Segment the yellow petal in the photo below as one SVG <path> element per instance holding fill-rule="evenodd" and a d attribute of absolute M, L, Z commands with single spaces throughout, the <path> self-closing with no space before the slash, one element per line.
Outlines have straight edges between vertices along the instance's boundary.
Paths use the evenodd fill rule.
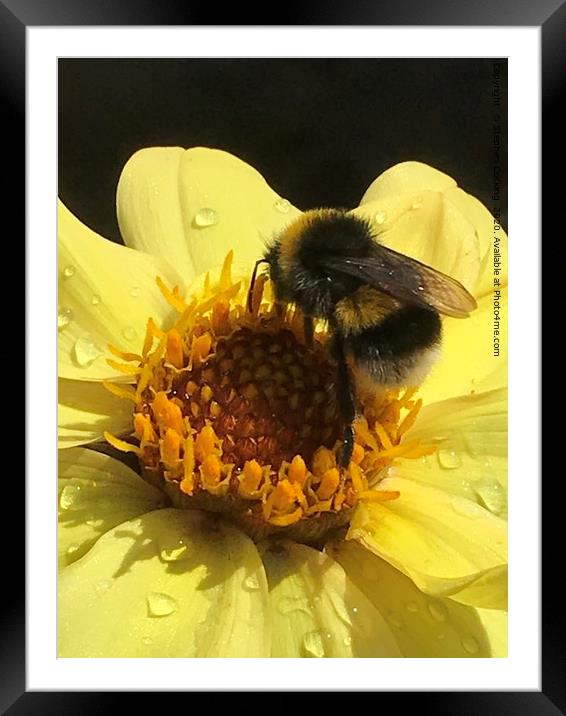
<path fill-rule="evenodd" d="M 415 424 L 410 430 L 410 438 L 419 440 L 423 444 L 437 446 L 437 453 L 417 460 L 398 460 L 390 468 L 390 476 L 406 478 L 438 488 L 456 496 L 475 501 L 498 516 L 507 518 L 507 388 L 487 392 L 455 398 L 425 406 L 421 411 Z"/>
<path fill-rule="evenodd" d="M 478 199 L 458 188 L 451 187 L 445 191 L 445 196 L 466 218 L 474 227 L 478 237 L 479 243 L 481 269 L 479 278 L 473 292 L 476 298 L 493 293 L 495 279 L 499 280 L 501 286 L 507 285 L 508 269 L 508 239 L 506 233 L 490 212 Z"/>
<path fill-rule="evenodd" d="M 58 617 L 59 655 L 65 657 L 264 657 L 269 655 L 268 595 L 264 570 L 253 542 L 237 529 L 196 511 L 165 509 L 149 513 L 118 526 L 101 537 L 85 556 L 59 573 Z"/>
<path fill-rule="evenodd" d="M 388 196 L 395 196 L 400 194 L 417 192 L 426 190 L 442 192 L 457 185 L 452 178 L 440 171 L 424 163 L 413 161 L 408 161 L 400 163 L 389 168 L 373 181 L 364 194 L 360 202 L 360 206 L 375 201 L 380 200 Z"/>
<path fill-rule="evenodd" d="M 494 311 L 493 296 L 488 294 L 479 300 L 477 309 L 466 319 L 444 318 L 441 357 L 425 380 L 418 393 L 425 405 L 434 402 L 461 395 L 466 395 L 507 386 L 507 289 L 503 289 L 500 302 L 499 343 L 498 347 L 499 355 L 494 355 Z"/>
<path fill-rule="evenodd" d="M 132 411 L 132 403 L 111 394 L 101 383 L 84 381 L 68 380 L 60 378 L 58 382 L 58 434 L 59 448 L 67 448 L 92 442 L 101 439 L 105 430 L 117 435 L 133 432 Z"/>
<path fill-rule="evenodd" d="M 356 212 L 371 220 L 380 239 L 385 245 L 414 257 L 460 280 L 477 298 L 493 292 L 495 278 L 499 279 L 501 287 L 507 283 L 507 236 L 487 208 L 478 200 L 458 187 L 452 178 L 432 167 L 418 162 L 404 162 L 390 168 L 377 178 L 366 191 Z M 494 263 L 494 252 L 500 261 L 500 265 Z"/>
<path fill-rule="evenodd" d="M 80 448 L 59 451 L 58 489 L 59 493 L 58 528 L 58 549 L 60 566 L 68 565 L 83 556 L 92 546 L 100 536 L 122 522 L 165 505 L 166 499 L 163 493 L 143 480 L 125 464 L 105 454 Z"/>
<path fill-rule="evenodd" d="M 479 609 L 460 604 L 449 598 L 432 598 L 421 592 L 409 578 L 356 542 L 346 542 L 340 541 L 327 546 L 326 551 L 341 564 L 350 579 L 365 595 L 387 620 L 391 627 L 404 657 L 421 658 L 473 658 L 506 656 L 507 634 L 507 615 L 504 611 Z"/>
<path fill-rule="evenodd" d="M 179 166 L 185 150 L 180 147 L 155 147 L 140 150 L 131 157 L 122 170 L 117 189 L 117 214 L 120 229 L 125 245 L 165 259 L 177 268 L 187 285 L 195 278 L 194 266 L 185 237 L 179 190 Z"/>
<path fill-rule="evenodd" d="M 177 147 L 154 147 L 141 150 L 132 156 L 124 168 L 118 185 L 117 202 L 119 225 L 126 244 L 166 259 L 173 263 L 189 284 L 197 276 L 220 266 L 229 250 L 235 249 L 235 265 L 250 269 L 265 250 L 265 242 L 301 213 L 272 190 L 256 170 L 230 153 L 214 149 L 195 147 L 187 150 Z"/>
<path fill-rule="evenodd" d="M 107 364 L 105 358 L 110 356 L 107 349 L 108 342 L 129 352 L 139 352 L 142 346 L 147 320 L 151 315 L 157 322 L 165 322 L 172 311 L 161 294 L 155 280 L 158 275 L 173 285 L 180 282 L 178 275 L 164 261 L 106 240 L 86 227 L 59 201 L 58 212 L 59 329 L 58 340 L 60 377 L 83 380 L 124 379 L 123 375 Z"/>
<path fill-rule="evenodd" d="M 506 609 L 507 599 L 507 523 L 476 503 L 406 479 L 394 477 L 381 480 L 379 489 L 400 492 L 398 499 L 382 503 L 373 502 L 360 505 L 355 512 L 348 534 L 348 539 L 355 539 L 411 578 L 420 590 L 430 595 L 451 597 L 463 603 L 485 608 Z"/>
<path fill-rule="evenodd" d="M 272 657 L 396 657 L 400 655 L 395 639 L 384 619 L 369 601 L 347 577 L 343 569 L 331 557 L 309 547 L 291 542 L 283 542 L 270 546 L 264 545 L 262 555 L 268 579 L 272 608 Z"/>
<path fill-rule="evenodd" d="M 259 172 L 238 158 L 224 151 L 197 147 L 186 151 L 180 160 L 179 189 L 185 235 L 196 273 L 203 273 L 216 266 L 221 265 L 227 253 L 233 248 L 235 265 L 252 266 L 265 250 L 265 242 L 298 216 L 300 212 L 271 189 Z"/>
<path fill-rule="evenodd" d="M 372 222 L 378 241 L 387 247 L 407 255 L 460 281 L 469 291 L 473 290 L 478 280 L 480 269 L 480 259 L 479 242 L 473 226 L 460 211 L 451 204 L 442 193 L 436 191 L 422 190 L 416 193 L 386 196 L 376 201 L 365 203 L 351 213 L 365 218 Z"/>

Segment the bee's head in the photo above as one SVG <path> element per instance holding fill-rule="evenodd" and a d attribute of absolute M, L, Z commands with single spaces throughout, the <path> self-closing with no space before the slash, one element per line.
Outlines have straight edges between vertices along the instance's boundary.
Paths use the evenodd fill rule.
<path fill-rule="evenodd" d="M 282 302 L 295 303 L 308 315 L 324 318 L 330 318 L 337 301 L 355 291 L 362 284 L 358 279 L 329 271 L 327 265 L 329 257 L 342 255 L 355 256 L 368 256 L 373 242 L 370 227 L 365 221 L 343 211 L 335 209 L 316 209 L 304 213 L 281 233 L 270 246 L 264 257 L 270 265 L 270 276 L 274 286 L 277 299 Z"/>

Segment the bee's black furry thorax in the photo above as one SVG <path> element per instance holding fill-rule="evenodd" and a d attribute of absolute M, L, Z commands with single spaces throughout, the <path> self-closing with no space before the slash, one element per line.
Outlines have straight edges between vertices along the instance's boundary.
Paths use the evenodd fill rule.
<path fill-rule="evenodd" d="M 313 212 L 300 228 L 300 235 L 284 235 L 273 242 L 264 256 L 270 264 L 270 276 L 273 282 L 278 300 L 284 302 L 297 303 L 306 315 L 327 319 L 332 316 L 337 302 L 355 292 L 363 283 L 360 279 L 335 272 L 330 274 L 323 261 L 328 261 L 329 257 L 347 255 L 357 257 L 369 256 L 374 241 L 369 224 L 365 221 L 339 210 L 322 210 L 318 213 Z"/>

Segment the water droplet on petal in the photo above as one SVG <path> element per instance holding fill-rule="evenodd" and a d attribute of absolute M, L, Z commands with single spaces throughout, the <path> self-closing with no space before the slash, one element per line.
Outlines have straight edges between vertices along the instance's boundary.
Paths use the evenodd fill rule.
<path fill-rule="evenodd" d="M 102 519 L 89 519 L 85 521 L 88 526 L 90 526 L 96 528 L 102 527 L 104 524 L 104 520 Z"/>
<path fill-rule="evenodd" d="M 137 334 L 135 329 L 131 326 L 128 326 L 123 328 L 122 333 L 123 337 L 127 340 L 129 341 L 133 341 L 136 337 Z"/>
<path fill-rule="evenodd" d="M 256 591 L 260 589 L 260 585 L 258 577 L 255 575 L 250 575 L 244 579 L 243 584 L 244 589 L 248 591 Z"/>
<path fill-rule="evenodd" d="M 404 628 L 404 621 L 400 614 L 393 611 L 388 613 L 387 618 L 392 625 L 397 628 Z"/>
<path fill-rule="evenodd" d="M 501 514 L 505 512 L 507 508 L 507 497 L 504 489 L 499 480 L 487 478 L 479 481 L 474 484 L 474 489 L 484 506 L 490 511 L 495 514 Z"/>
<path fill-rule="evenodd" d="M 67 307 L 63 307 L 58 309 L 58 330 L 62 330 L 69 325 L 73 317 L 73 313 L 71 309 Z"/>
<path fill-rule="evenodd" d="M 101 596 L 105 593 L 111 588 L 113 583 L 112 580 L 100 580 L 95 586 L 95 590 L 98 595 Z"/>
<path fill-rule="evenodd" d="M 288 213 L 291 207 L 290 203 L 287 199 L 281 198 L 274 203 L 274 207 L 278 212 L 283 213 Z"/>
<path fill-rule="evenodd" d="M 180 561 L 189 558 L 189 551 L 186 545 L 181 546 L 161 549 L 160 554 L 161 557 L 164 561 L 169 562 Z"/>
<path fill-rule="evenodd" d="M 168 616 L 177 610 L 178 604 L 174 598 L 166 594 L 157 592 L 147 595 L 146 599 L 149 616 L 158 617 Z"/>
<path fill-rule="evenodd" d="M 281 597 L 277 604 L 277 609 L 281 614 L 285 615 L 300 611 L 310 613 L 308 606 L 308 602 L 306 599 L 297 597 Z"/>
<path fill-rule="evenodd" d="M 385 212 L 381 211 L 379 211 L 374 215 L 374 219 L 377 224 L 380 225 L 384 224 L 386 220 L 387 216 Z"/>
<path fill-rule="evenodd" d="M 479 650 L 479 644 L 476 638 L 470 635 L 469 635 L 462 638 L 461 643 L 464 650 L 470 654 L 476 654 Z"/>
<path fill-rule="evenodd" d="M 194 223 L 197 227 L 202 228 L 208 227 L 214 225 L 218 222 L 218 216 L 216 211 L 211 208 L 206 207 L 201 209 L 195 214 L 194 219 Z"/>
<path fill-rule="evenodd" d="M 418 199 L 411 204 L 411 210 L 417 210 L 421 208 L 422 206 L 422 200 Z"/>
<path fill-rule="evenodd" d="M 91 299 L 92 306 L 93 305 L 98 305 L 101 303 L 101 299 L 100 295 L 96 294 L 94 294 Z"/>
<path fill-rule="evenodd" d="M 430 602 L 428 605 L 428 610 L 431 616 L 434 620 L 439 622 L 443 622 L 447 621 L 448 617 L 448 611 L 445 605 L 441 602 Z"/>
<path fill-rule="evenodd" d="M 306 633 L 303 639 L 303 647 L 307 657 L 321 658 L 324 657 L 325 653 L 322 637 L 319 631 L 313 631 Z"/>
<path fill-rule="evenodd" d="M 67 550 L 67 554 L 71 555 L 75 553 L 79 550 L 80 546 L 78 543 L 73 543 L 68 546 Z"/>
<path fill-rule="evenodd" d="M 65 278 L 70 278 L 75 274 L 76 270 L 74 266 L 73 265 L 69 265 L 64 268 L 63 273 Z"/>
<path fill-rule="evenodd" d="M 437 452 L 437 458 L 439 463 L 442 468 L 447 469 L 455 469 L 461 466 L 462 462 L 460 457 L 455 450 L 441 449 Z"/>
<path fill-rule="evenodd" d="M 141 288 L 138 286 L 132 286 L 129 290 L 130 295 L 135 298 L 140 296 L 141 294 Z"/>
<path fill-rule="evenodd" d="M 418 606 L 416 602 L 409 602 L 405 605 L 408 612 L 414 613 L 418 612 Z"/>
<path fill-rule="evenodd" d="M 345 646 L 350 647 L 352 644 L 352 637 L 349 635 L 348 635 L 344 637 L 343 641 Z"/>
<path fill-rule="evenodd" d="M 71 509 L 75 502 L 77 498 L 78 486 L 72 485 L 66 485 L 61 492 L 59 499 L 59 505 L 61 509 L 66 510 Z"/>
<path fill-rule="evenodd" d="M 478 518 L 484 514 L 483 508 L 476 503 L 465 498 L 453 497 L 451 501 L 452 508 L 457 514 L 474 519 Z"/>
<path fill-rule="evenodd" d="M 73 357 L 76 363 L 81 367 L 89 367 L 101 354 L 99 347 L 89 338 L 81 337 L 76 340 L 73 349 Z"/>
<path fill-rule="evenodd" d="M 145 636 L 141 640 L 144 645 L 151 645 L 153 642 L 152 638 L 147 636 Z"/>

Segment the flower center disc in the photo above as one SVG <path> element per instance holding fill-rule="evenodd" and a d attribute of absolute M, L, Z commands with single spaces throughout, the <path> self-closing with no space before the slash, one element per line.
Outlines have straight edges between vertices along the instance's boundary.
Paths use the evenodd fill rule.
<path fill-rule="evenodd" d="M 346 526 L 358 500 L 390 500 L 399 494 L 370 488 L 393 458 L 402 453 L 414 458 L 430 451 L 411 444 L 400 446 L 402 436 L 415 419 L 421 404 L 411 400 L 411 393 L 374 396 L 364 405 L 364 414 L 356 422 L 356 441 L 349 468 L 340 470 L 337 463 L 343 426 L 335 394 L 336 370 L 323 343 L 326 336 L 320 334 L 311 348 L 305 345 L 301 316 L 291 308 L 281 311 L 264 297 L 265 277 L 257 279 L 250 310 L 246 308 L 246 291 L 231 279 L 229 254 L 217 285 L 212 290 L 207 279 L 202 299 L 186 304 L 177 288 L 170 292 L 158 279 L 163 294 L 180 315 L 173 328 L 165 333 L 150 318 L 142 356 L 111 350 L 125 360 L 138 362 L 137 367 L 108 362 L 119 370 L 137 376 L 135 390 L 108 383 L 110 391 L 134 401 L 134 430 L 139 447 L 105 434 L 114 447 L 138 453 L 144 477 L 165 490 L 177 507 L 206 510 L 226 514 L 257 541 L 275 532 L 306 543 L 318 544 L 332 532 Z M 410 411 L 401 422 L 401 409 Z"/>
<path fill-rule="evenodd" d="M 246 462 L 255 459 L 278 471 L 283 461 L 291 461 L 298 453 L 309 465 L 316 450 L 322 446 L 332 449 L 339 435 L 338 408 L 332 388 L 335 382 L 335 371 L 318 345 L 312 352 L 302 345 L 290 330 L 256 332 L 244 327 L 227 338 L 219 339 L 214 352 L 203 365 L 186 374 L 175 377 L 168 397 L 180 399 L 182 414 L 188 418 L 192 428 L 199 432 L 208 424 L 222 441 L 223 461 L 233 464 L 236 471 L 243 469 Z"/>

